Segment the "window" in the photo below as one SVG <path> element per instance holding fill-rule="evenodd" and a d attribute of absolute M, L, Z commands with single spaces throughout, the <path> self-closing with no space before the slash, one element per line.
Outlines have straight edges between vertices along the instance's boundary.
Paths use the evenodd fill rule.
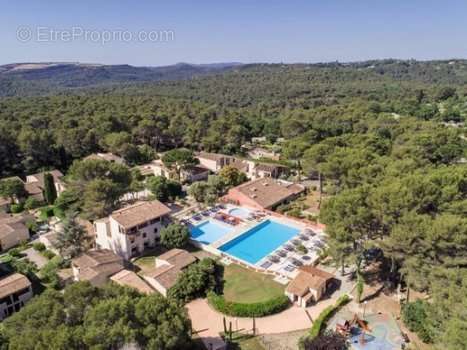
<path fill-rule="evenodd" d="M 158 232 L 158 228 L 156 226 L 154 229 L 154 233 L 157 233 Z"/>
<path fill-rule="evenodd" d="M 143 238 L 146 238 L 147 237 L 147 233 L 145 232 L 143 232 Z"/>

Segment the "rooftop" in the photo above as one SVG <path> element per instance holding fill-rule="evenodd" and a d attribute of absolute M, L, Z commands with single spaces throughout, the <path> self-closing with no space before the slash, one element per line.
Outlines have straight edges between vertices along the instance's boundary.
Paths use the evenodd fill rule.
<path fill-rule="evenodd" d="M 299 268 L 299 272 L 295 278 L 290 282 L 286 289 L 287 292 L 297 295 L 302 296 L 306 295 L 309 289 L 317 290 L 321 288 L 327 281 L 335 277 L 333 275 L 325 271 L 316 268 L 312 266 L 303 266 Z"/>
<path fill-rule="evenodd" d="M 196 157 L 200 158 L 207 159 L 215 161 L 221 160 L 223 158 L 232 158 L 232 156 L 230 156 L 218 153 L 202 152 L 200 152 L 196 154 Z"/>
<path fill-rule="evenodd" d="M 8 276 L 4 278 L 0 279 L 0 299 L 7 296 L 31 286 L 31 282 L 24 275 L 17 273 Z"/>
<path fill-rule="evenodd" d="M 34 174 L 30 175 L 30 176 L 35 178 L 37 180 L 36 183 L 38 183 L 41 188 L 45 187 L 44 186 L 44 176 L 46 173 L 50 173 L 53 176 L 54 182 L 58 182 L 64 175 L 60 171 L 55 169 L 56 170 L 47 171 Z"/>
<path fill-rule="evenodd" d="M 184 250 L 180 249 L 173 249 L 155 258 L 161 264 L 153 270 L 146 273 L 147 276 L 152 278 L 156 280 L 163 286 L 167 289 L 173 286 L 176 282 L 179 274 L 182 269 L 193 263 L 197 260 L 193 255 Z"/>
<path fill-rule="evenodd" d="M 300 193 L 305 189 L 301 186 L 269 178 L 259 178 L 233 188 L 257 203 L 264 208 L 268 208 L 277 204 L 296 194 Z"/>
<path fill-rule="evenodd" d="M 117 263 L 122 263 L 122 258 L 111 251 L 104 249 L 98 250 L 90 250 L 78 257 L 73 260 L 73 264 L 81 269 L 92 267 L 97 267 L 101 265 L 109 264 L 119 262 Z"/>
<path fill-rule="evenodd" d="M 115 282 L 123 286 L 127 286 L 133 288 L 137 290 L 143 294 L 151 294 L 155 291 L 134 272 L 129 270 L 124 269 L 109 278 Z"/>
<path fill-rule="evenodd" d="M 101 275 L 109 276 L 123 269 L 123 259 L 109 250 L 103 249 L 98 250 L 91 250 L 72 260 L 73 265 L 79 268 L 79 280 L 91 280 L 95 277 Z"/>
<path fill-rule="evenodd" d="M 33 218 L 28 215 L 17 215 L 5 214 L 0 216 L 0 239 L 18 230 L 23 230 L 27 229 L 24 223 L 28 220 Z"/>
<path fill-rule="evenodd" d="M 166 206 L 162 203 L 156 200 L 148 202 L 140 202 L 112 212 L 111 217 L 121 225 L 125 228 L 130 228 L 146 222 L 150 220 L 156 219 L 170 213 L 171 209 Z"/>

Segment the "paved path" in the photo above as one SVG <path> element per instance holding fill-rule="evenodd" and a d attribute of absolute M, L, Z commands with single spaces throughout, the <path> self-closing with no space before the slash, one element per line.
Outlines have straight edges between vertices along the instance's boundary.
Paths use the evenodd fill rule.
<path fill-rule="evenodd" d="M 34 250 L 34 248 L 29 248 L 25 250 L 22 253 L 26 254 L 27 258 L 32 262 L 36 264 L 36 265 L 40 270 L 48 261 L 48 259 L 41 255 L 38 251 Z"/>
<path fill-rule="evenodd" d="M 335 303 L 336 298 L 324 300 L 315 305 L 305 309 L 294 306 L 278 314 L 260 318 L 256 318 L 256 326 L 258 334 L 269 334 L 282 333 L 306 329 L 310 327 L 312 323 L 305 311 L 306 310 L 313 320 L 315 319 L 324 308 Z M 210 342 L 214 345 L 221 340 L 219 333 L 223 332 L 223 319 L 224 315 L 214 310 L 210 307 L 205 299 L 197 299 L 186 305 L 190 317 L 192 321 L 193 329 L 206 344 Z M 251 330 L 253 325 L 252 318 L 238 318 L 225 316 L 227 323 L 232 322 L 232 330 Z"/>

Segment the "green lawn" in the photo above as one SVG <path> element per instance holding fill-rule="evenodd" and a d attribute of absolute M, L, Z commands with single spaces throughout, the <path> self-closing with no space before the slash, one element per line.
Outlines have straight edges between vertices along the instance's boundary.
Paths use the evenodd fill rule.
<path fill-rule="evenodd" d="M 284 294 L 284 286 L 278 283 L 273 281 L 271 276 L 255 272 L 235 264 L 230 265 L 225 267 L 224 274 L 224 278 L 225 282 L 224 287 L 224 296 L 226 300 L 245 303 L 251 303 L 264 301 Z"/>

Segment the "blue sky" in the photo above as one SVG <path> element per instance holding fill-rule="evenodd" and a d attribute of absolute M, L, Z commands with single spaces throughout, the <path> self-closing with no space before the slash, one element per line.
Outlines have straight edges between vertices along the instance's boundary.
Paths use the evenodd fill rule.
<path fill-rule="evenodd" d="M 146 65 L 156 66 L 182 62 L 202 63 L 221 62 L 294 62 L 352 61 L 376 58 L 405 58 L 428 59 L 467 58 L 467 1 L 457 0 L 434 1 L 430 0 L 339 0 L 278 1 L 274 0 L 199 1 L 115 0 L 45 1 L 19 0 L 0 0 L 0 63 L 48 61 L 76 61 L 94 63 Z M 128 32 L 135 37 L 141 33 L 158 32 L 162 30 L 173 32 L 173 40 L 165 42 L 111 40 L 103 45 L 98 35 L 103 32 Z M 74 27 L 76 36 L 72 41 L 50 40 L 49 30 L 71 33 Z M 31 31 L 33 38 L 23 43 L 17 39 L 18 29 Z M 85 39 L 78 30 L 96 33 L 93 40 Z M 42 37 L 40 43 L 37 38 L 40 30 Z"/>

